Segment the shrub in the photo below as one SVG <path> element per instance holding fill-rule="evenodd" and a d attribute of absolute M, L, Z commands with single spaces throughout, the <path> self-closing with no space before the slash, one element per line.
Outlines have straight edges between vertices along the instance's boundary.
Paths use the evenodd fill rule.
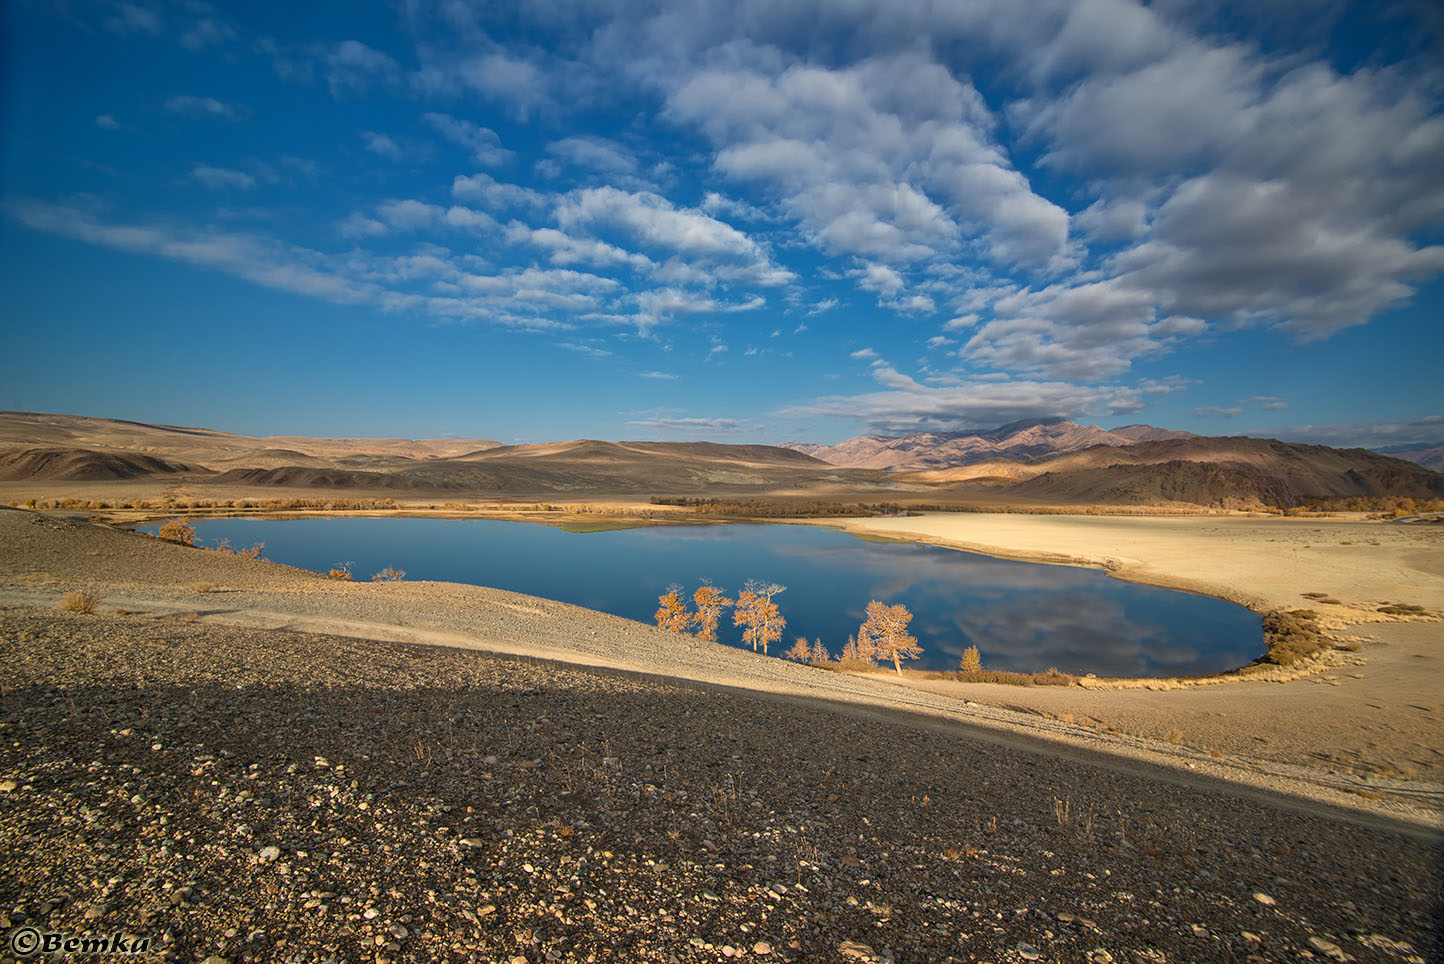
<path fill-rule="evenodd" d="M 85 613 L 94 613 L 103 597 L 98 594 L 79 590 L 64 594 L 57 603 L 59 608 L 66 611 Z"/>
<path fill-rule="evenodd" d="M 173 519 L 162 525 L 157 533 L 157 537 L 162 540 L 185 546 L 195 546 L 196 530 L 184 521 L 177 519 Z"/>
<path fill-rule="evenodd" d="M 264 548 L 265 543 L 257 543 L 248 548 L 236 551 L 235 554 L 245 560 L 254 560 L 259 559 Z"/>
<path fill-rule="evenodd" d="M 404 570 L 387 567 L 374 574 L 372 578 L 372 582 L 396 582 L 403 581 L 406 574 Z"/>
<path fill-rule="evenodd" d="M 349 562 L 336 563 L 326 574 L 331 578 L 343 581 L 355 581 L 351 570 L 353 563 Z"/>
<path fill-rule="evenodd" d="M 1323 645 L 1317 622 L 1317 613 L 1311 610 L 1276 611 L 1266 614 L 1263 620 L 1263 627 L 1267 650 L 1262 660 L 1277 665 L 1291 665 L 1321 650 Z"/>

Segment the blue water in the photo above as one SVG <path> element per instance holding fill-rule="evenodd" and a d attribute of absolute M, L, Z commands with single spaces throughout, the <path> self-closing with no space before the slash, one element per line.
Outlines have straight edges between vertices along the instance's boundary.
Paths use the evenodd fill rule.
<path fill-rule="evenodd" d="M 406 571 L 407 580 L 439 580 L 495 587 L 562 601 L 651 623 L 658 597 L 670 583 L 682 583 L 689 596 L 705 577 L 733 597 L 751 577 L 788 586 L 776 599 L 787 623 L 780 649 L 791 645 L 796 636 L 818 637 L 835 655 L 861 622 L 869 599 L 905 604 L 915 615 L 910 628 L 926 652 L 913 667 L 955 669 L 966 646 L 978 645 L 985 668 L 1032 672 L 1052 666 L 1071 672 L 1114 676 L 1193 675 L 1225 670 L 1247 663 L 1263 651 L 1260 617 L 1237 606 L 1208 597 L 1123 582 L 1094 570 L 1009 561 L 937 547 L 865 542 L 839 532 L 815 527 L 750 524 L 651 527 L 592 533 L 572 533 L 542 525 L 491 520 L 380 518 L 283 520 L 219 519 L 194 522 L 200 544 L 214 547 L 222 538 L 239 547 L 265 542 L 264 558 L 321 572 L 348 561 L 359 581 L 388 566 Z M 743 645 L 728 613 L 718 634 L 722 642 Z"/>

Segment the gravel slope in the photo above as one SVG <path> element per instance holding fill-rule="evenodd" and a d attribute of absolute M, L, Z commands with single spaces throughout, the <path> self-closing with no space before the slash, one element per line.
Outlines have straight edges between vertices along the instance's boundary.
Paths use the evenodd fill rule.
<path fill-rule="evenodd" d="M 88 615 L 11 607 L 0 612 L 0 924 L 107 933 L 120 927 L 152 937 L 168 961 L 704 961 L 731 958 L 806 961 L 1422 961 L 1439 959 L 1438 850 L 1430 841 L 966 737 L 747 694 L 462 650 L 203 624 L 188 616 Z"/>

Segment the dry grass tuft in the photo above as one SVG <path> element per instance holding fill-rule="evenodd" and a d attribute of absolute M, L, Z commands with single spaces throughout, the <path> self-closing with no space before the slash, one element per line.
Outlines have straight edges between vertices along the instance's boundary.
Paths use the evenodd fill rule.
<path fill-rule="evenodd" d="M 99 594 L 81 590 L 75 590 L 62 596 L 58 602 L 58 608 L 67 611 L 85 613 L 94 613 L 97 607 L 104 597 Z"/>

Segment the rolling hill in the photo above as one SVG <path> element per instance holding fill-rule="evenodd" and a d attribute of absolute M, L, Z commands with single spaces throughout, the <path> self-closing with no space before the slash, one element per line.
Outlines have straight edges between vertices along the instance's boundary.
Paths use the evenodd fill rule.
<path fill-rule="evenodd" d="M 1146 504 L 1156 501 L 1176 501 L 1207 505 L 1261 504 L 1286 507 L 1308 498 L 1367 496 L 1444 497 L 1444 475 L 1407 461 L 1363 449 L 1341 449 L 1244 437 L 1198 437 L 1139 442 L 1125 447 L 1100 446 L 1026 463 L 1013 460 L 992 460 L 959 467 L 905 474 L 905 480 L 936 485 L 1007 486 L 1008 493 L 1022 498 L 1103 504 Z"/>
<path fill-rule="evenodd" d="M 1000 458 L 1027 461 L 1101 445 L 1124 446 L 1143 441 L 1194 437 L 1191 433 L 1131 424 L 1108 432 L 1095 425 L 1080 425 L 1060 417 L 1019 421 L 992 429 L 953 433 L 917 433 L 904 436 L 858 436 L 830 446 L 787 442 L 787 446 L 835 465 L 903 472 L 946 468 Z"/>

